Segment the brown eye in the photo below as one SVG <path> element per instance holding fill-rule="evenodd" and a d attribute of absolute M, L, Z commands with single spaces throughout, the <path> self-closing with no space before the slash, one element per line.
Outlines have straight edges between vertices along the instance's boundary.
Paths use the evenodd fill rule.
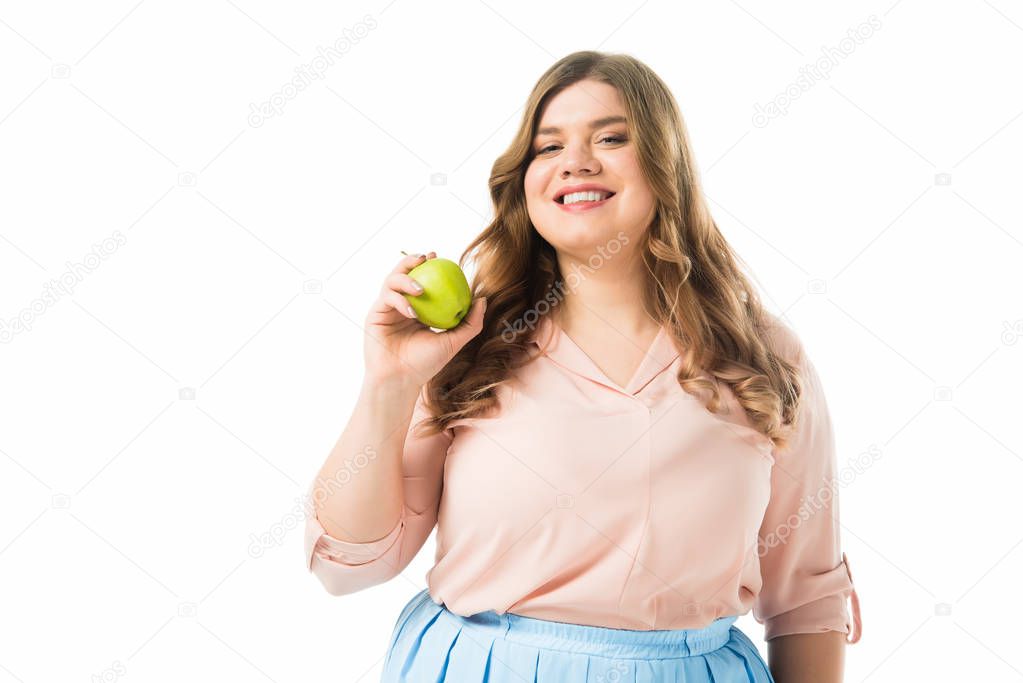
<path fill-rule="evenodd" d="M 610 136 L 605 136 L 600 139 L 599 142 L 606 142 L 618 143 L 625 142 L 627 139 L 621 136 L 609 135 Z M 551 148 L 558 147 L 558 145 L 549 145 L 543 148 L 542 148 L 535 153 L 542 154 Z"/>

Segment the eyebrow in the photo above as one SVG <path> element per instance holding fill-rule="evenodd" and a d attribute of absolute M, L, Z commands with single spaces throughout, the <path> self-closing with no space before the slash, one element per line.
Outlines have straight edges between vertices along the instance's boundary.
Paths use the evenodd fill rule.
<path fill-rule="evenodd" d="M 589 127 L 593 129 L 616 123 L 625 123 L 628 121 L 624 116 L 617 115 L 600 118 L 590 122 Z M 537 130 L 537 135 L 554 134 L 559 134 L 562 130 L 558 127 L 547 126 L 549 127 L 543 127 Z"/>

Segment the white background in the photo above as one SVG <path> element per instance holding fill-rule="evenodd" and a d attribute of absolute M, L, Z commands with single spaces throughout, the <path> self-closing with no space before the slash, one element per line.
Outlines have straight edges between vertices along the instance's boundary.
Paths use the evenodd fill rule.
<path fill-rule="evenodd" d="M 375 681 L 393 623 L 433 562 L 433 536 L 401 577 L 344 598 L 329 596 L 303 566 L 301 496 L 346 423 L 362 376 L 362 320 L 383 278 L 404 250 L 454 258 L 490 219 L 487 174 L 515 131 L 527 93 L 545 68 L 575 49 L 627 52 L 645 61 L 669 84 L 684 113 L 715 219 L 756 275 L 766 302 L 798 330 L 827 388 L 843 471 L 855 473 L 841 491 L 843 541 L 863 605 L 864 639 L 847 650 L 849 681 L 1023 679 L 1018 630 L 1023 452 L 1018 381 L 1023 371 L 1023 212 L 1018 201 L 1023 140 L 1023 8 L 1010 1 L 821 3 L 529 2 L 375 3 L 143 2 L 0 4 L 0 494 L 0 681 Z M 323 49 L 370 19 L 375 23 L 308 88 L 287 99 L 276 115 L 250 126 L 251 107 L 270 99 Z M 753 115 L 873 14 L 880 26 L 763 127 Z M 748 614 L 737 623 L 766 652 L 761 628 Z M 252 539 L 278 532 L 265 548 Z"/>

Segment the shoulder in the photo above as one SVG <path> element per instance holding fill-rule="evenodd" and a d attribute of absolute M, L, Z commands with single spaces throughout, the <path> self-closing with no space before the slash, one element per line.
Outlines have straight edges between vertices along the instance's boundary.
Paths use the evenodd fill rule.
<path fill-rule="evenodd" d="M 767 343 L 775 353 L 796 366 L 801 361 L 805 351 L 800 337 L 792 327 L 778 316 L 767 311 L 763 311 L 764 331 Z"/>

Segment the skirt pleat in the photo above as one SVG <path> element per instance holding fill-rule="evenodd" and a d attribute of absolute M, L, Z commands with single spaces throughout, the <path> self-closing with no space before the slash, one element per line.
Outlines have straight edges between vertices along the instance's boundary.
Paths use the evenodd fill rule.
<path fill-rule="evenodd" d="M 485 672 L 491 666 L 494 638 L 482 633 L 460 627 L 453 646 L 450 650 L 446 672 L 451 681 L 469 681 L 478 680 L 481 672 Z"/>
<path fill-rule="evenodd" d="M 428 670 L 426 665 L 432 654 L 423 650 L 423 643 L 433 624 L 440 618 L 442 613 L 438 610 L 424 611 L 420 609 L 412 611 L 408 617 L 408 627 L 402 629 L 402 634 L 397 639 L 385 661 L 385 672 L 391 672 L 392 680 L 399 681 L 430 680 L 424 677 Z M 440 672 L 434 671 L 433 681 L 442 680 L 437 678 Z M 418 655 L 423 651 L 423 657 Z"/>
<path fill-rule="evenodd" d="M 562 680 L 584 682 L 590 680 L 589 656 L 584 654 L 553 650 L 541 649 L 539 653 L 537 672 L 537 680 L 556 680 L 560 676 Z"/>
<path fill-rule="evenodd" d="M 708 671 L 707 680 L 717 683 L 750 683 L 756 679 L 752 678 L 745 660 L 727 645 L 719 649 L 701 656 L 705 659 Z"/>
<path fill-rule="evenodd" d="M 420 607 L 424 600 L 429 600 L 428 594 L 424 591 L 412 598 L 403 608 L 397 620 L 391 635 L 386 653 L 384 667 L 386 671 L 391 665 L 391 660 L 396 656 L 403 656 L 407 651 L 407 646 L 411 645 L 411 639 L 407 639 L 405 635 L 408 628 L 414 625 L 415 620 L 411 619 L 413 611 Z"/>
<path fill-rule="evenodd" d="M 733 627 L 730 639 L 725 647 L 736 653 L 745 663 L 747 671 L 747 680 L 752 683 L 774 683 L 774 680 L 767 666 L 755 645 L 742 630 Z"/>
<path fill-rule="evenodd" d="M 436 683 L 445 679 L 450 652 L 459 636 L 462 628 L 451 620 L 440 618 L 441 614 L 437 614 L 422 633 L 418 647 L 410 652 L 416 666 L 412 666 L 412 658 L 406 658 L 405 668 L 408 672 L 407 679 L 410 683 Z"/>
<path fill-rule="evenodd" d="M 472 682 L 503 683 L 531 683 L 536 681 L 538 650 L 496 637 L 493 644 L 491 661 L 489 668 L 483 672 L 476 672 L 476 677 L 465 679 Z"/>
<path fill-rule="evenodd" d="M 407 603 L 393 629 L 381 679 L 382 683 L 440 683 L 444 681 L 467 683 L 774 683 L 768 668 L 750 639 L 732 623 L 736 617 L 721 618 L 706 628 L 680 632 L 653 632 L 652 641 L 638 641 L 630 635 L 640 632 L 571 625 L 568 637 L 550 622 L 513 615 L 499 615 L 492 611 L 465 617 L 450 612 L 445 606 L 434 602 L 425 589 Z M 674 633 L 684 634 L 685 640 L 675 646 Z M 666 634 L 667 642 L 657 641 L 659 633 Z"/>

